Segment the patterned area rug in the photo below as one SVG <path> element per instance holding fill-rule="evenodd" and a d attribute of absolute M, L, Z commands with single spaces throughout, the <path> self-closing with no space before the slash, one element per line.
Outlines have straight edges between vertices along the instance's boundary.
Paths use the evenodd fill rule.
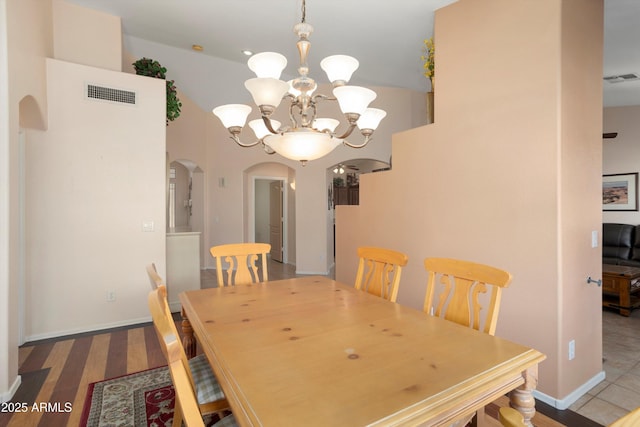
<path fill-rule="evenodd" d="M 132 427 L 149 427 L 168 426 L 172 425 L 175 398 L 175 394 L 168 369 L 164 366 L 90 384 L 85 402 L 80 426 L 97 427 Z M 210 416 L 204 423 L 209 424 L 212 420 Z"/>
<path fill-rule="evenodd" d="M 81 426 L 145 426 L 158 426 L 171 425 L 175 396 L 167 367 L 161 367 L 90 384 L 85 403 L 81 422 Z"/>

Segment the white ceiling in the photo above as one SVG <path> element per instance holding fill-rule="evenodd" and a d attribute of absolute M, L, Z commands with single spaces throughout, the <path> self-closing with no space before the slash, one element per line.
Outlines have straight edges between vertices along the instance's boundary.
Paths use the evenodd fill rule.
<path fill-rule="evenodd" d="M 302 0 L 67 0 L 72 3 L 107 12 L 121 17 L 126 47 L 133 50 L 140 49 L 140 43 L 154 42 L 156 59 L 164 56 L 156 52 L 163 49 L 183 52 L 180 61 L 185 69 L 196 70 L 203 68 L 199 63 L 209 56 L 244 64 L 247 58 L 240 51 L 247 48 L 255 52 L 274 51 L 284 54 L 289 61 L 285 74 L 295 75 L 297 64 L 296 36 L 292 32 L 293 25 L 301 21 Z M 307 0 L 305 20 L 316 28 L 310 39 L 312 43 L 309 61 L 311 77 L 324 81 L 324 75 L 319 66 L 320 59 L 333 54 L 346 54 L 356 57 L 361 63 L 351 82 L 355 84 L 400 87 L 423 91 L 428 90 L 428 83 L 421 73 L 422 62 L 420 58 L 423 39 L 433 35 L 433 11 L 457 0 Z M 605 0 L 605 44 L 603 76 L 640 72 L 640 0 Z M 640 80 L 621 83 L 603 83 L 604 106 L 640 105 Z M 196 93 L 207 83 L 194 78 L 175 79 L 179 88 L 198 102 Z M 204 52 L 197 54 L 190 49 L 193 44 L 203 45 Z M 234 102 L 228 98 L 221 103 Z"/>

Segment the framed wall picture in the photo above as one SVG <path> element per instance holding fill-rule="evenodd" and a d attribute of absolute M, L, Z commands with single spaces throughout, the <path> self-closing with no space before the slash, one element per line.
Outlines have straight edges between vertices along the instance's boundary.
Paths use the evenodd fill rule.
<path fill-rule="evenodd" d="M 619 174 L 603 175 L 603 211 L 638 211 L 638 173 L 628 173 L 624 174 Z"/>

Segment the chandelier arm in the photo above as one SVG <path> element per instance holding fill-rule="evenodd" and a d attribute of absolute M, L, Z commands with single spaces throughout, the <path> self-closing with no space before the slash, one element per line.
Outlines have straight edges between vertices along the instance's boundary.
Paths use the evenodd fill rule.
<path fill-rule="evenodd" d="M 337 101 L 337 98 L 322 94 L 317 94 L 313 95 L 312 99 L 315 104 L 316 100 L 317 99 L 326 100 Z"/>
<path fill-rule="evenodd" d="M 276 153 L 276 151 L 274 150 L 269 146 L 262 141 L 263 147 L 264 150 L 266 154 L 271 155 Z"/>
<path fill-rule="evenodd" d="M 242 143 L 237 135 L 233 135 L 229 137 L 235 142 L 242 147 L 252 147 L 262 142 L 261 140 L 258 140 L 254 142 L 250 143 Z"/>
<path fill-rule="evenodd" d="M 350 136 L 356 126 L 356 123 L 352 123 L 343 135 L 336 137 L 339 139 L 344 139 Z"/>
<path fill-rule="evenodd" d="M 268 116 L 262 115 L 262 117 L 263 121 L 269 132 L 273 134 L 277 134 L 279 132 L 273 128 L 270 118 Z"/>
<path fill-rule="evenodd" d="M 368 143 L 372 139 L 371 136 L 365 136 L 365 139 L 363 143 L 359 145 L 353 144 L 350 143 L 346 140 L 343 141 L 343 144 L 352 148 L 361 148 L 365 147 Z"/>
<path fill-rule="evenodd" d="M 289 114 L 290 120 L 293 125 L 293 129 L 298 128 L 298 123 L 293 112 L 294 107 L 299 107 L 297 102 L 294 102 L 290 104 L 289 109 Z"/>
<path fill-rule="evenodd" d="M 301 116 L 303 120 L 303 124 L 302 122 L 303 127 L 308 127 L 312 126 L 317 114 L 317 111 L 315 102 L 311 102 L 305 111 L 305 113 L 308 109 L 312 110 L 312 114 L 310 118 L 306 115 L 308 114 L 303 114 Z"/>

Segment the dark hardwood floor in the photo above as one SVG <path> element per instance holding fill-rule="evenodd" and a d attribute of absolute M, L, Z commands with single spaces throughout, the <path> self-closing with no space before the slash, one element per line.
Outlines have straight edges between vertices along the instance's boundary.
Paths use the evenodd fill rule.
<path fill-rule="evenodd" d="M 25 412 L 0 413 L 0 426 L 75 426 L 79 425 L 87 390 L 89 384 L 94 382 L 160 366 L 166 365 L 153 325 L 147 324 L 115 329 L 100 333 L 90 333 L 24 344 L 19 350 L 19 372 L 22 377 L 22 384 L 11 402 L 22 405 L 26 403 L 29 409 Z M 37 411 L 32 410 L 34 403 L 53 404 L 63 410 L 59 412 Z M 71 411 L 65 412 L 66 403 L 71 403 Z"/>

